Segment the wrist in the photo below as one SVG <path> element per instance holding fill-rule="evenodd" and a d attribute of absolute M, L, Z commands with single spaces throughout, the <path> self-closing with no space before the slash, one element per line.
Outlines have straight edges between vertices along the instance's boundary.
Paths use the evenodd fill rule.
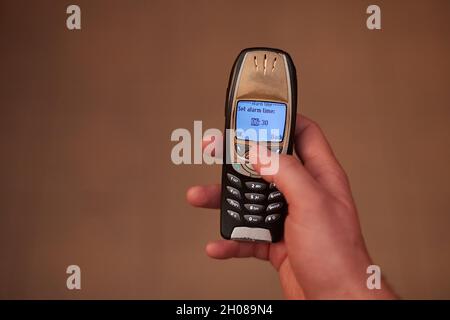
<path fill-rule="evenodd" d="M 372 275 L 366 271 L 373 263 L 364 247 L 350 258 L 346 259 L 345 263 L 339 264 L 342 266 L 336 268 L 336 273 L 322 284 L 316 287 L 315 290 L 307 290 L 304 287 L 304 294 L 306 299 L 312 299 L 325 300 L 329 299 L 344 300 L 363 300 L 380 299 L 385 300 L 398 298 L 394 293 L 385 280 L 379 274 L 380 280 L 380 284 L 379 288 L 369 288 L 368 283 L 368 278 Z"/>

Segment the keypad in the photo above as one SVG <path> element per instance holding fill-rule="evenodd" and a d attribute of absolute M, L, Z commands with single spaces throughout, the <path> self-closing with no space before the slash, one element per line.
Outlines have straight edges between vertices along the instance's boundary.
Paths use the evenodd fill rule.
<path fill-rule="evenodd" d="M 230 186 L 226 186 L 227 189 L 229 193 L 236 197 L 236 198 L 241 199 L 241 194 L 239 190 L 235 188 Z"/>
<path fill-rule="evenodd" d="M 247 199 L 251 201 L 258 202 L 264 201 L 263 200 L 265 199 L 265 195 L 264 194 L 254 193 L 245 193 L 246 200 Z"/>
<path fill-rule="evenodd" d="M 261 182 L 257 182 L 251 181 L 245 183 L 248 189 L 260 191 L 264 190 L 266 188 L 266 184 Z"/>
<path fill-rule="evenodd" d="M 227 195 L 226 200 L 229 205 L 231 210 L 225 210 L 229 216 L 237 221 L 245 220 L 247 224 L 257 224 L 261 223 L 270 224 L 280 219 L 284 213 L 280 211 L 285 204 L 282 192 L 278 191 L 274 183 L 267 184 L 260 181 L 254 181 L 242 180 L 237 176 L 227 172 L 228 184 L 226 188 Z M 241 149 L 236 151 L 244 152 Z M 245 215 L 243 212 L 245 209 Z"/>
<path fill-rule="evenodd" d="M 249 222 L 254 223 L 256 223 L 262 221 L 262 217 L 261 216 L 253 215 L 244 215 L 244 219 Z"/>

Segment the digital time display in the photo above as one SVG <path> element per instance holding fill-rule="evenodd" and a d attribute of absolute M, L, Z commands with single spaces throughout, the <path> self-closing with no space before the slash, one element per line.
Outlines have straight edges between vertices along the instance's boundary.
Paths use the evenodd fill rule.
<path fill-rule="evenodd" d="M 254 141 L 277 142 L 282 142 L 284 135 L 285 124 L 286 118 L 286 104 L 282 103 L 263 101 L 257 101 L 241 100 L 237 102 L 236 121 L 236 136 L 238 139 Z"/>

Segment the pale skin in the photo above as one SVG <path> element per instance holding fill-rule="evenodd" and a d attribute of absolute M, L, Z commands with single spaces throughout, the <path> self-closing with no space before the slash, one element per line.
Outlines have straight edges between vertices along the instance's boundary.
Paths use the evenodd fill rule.
<path fill-rule="evenodd" d="M 366 248 L 361 231 L 357 210 L 352 195 L 348 178 L 335 156 L 320 127 L 308 118 L 298 115 L 294 143 L 295 152 L 302 161 L 292 155 L 280 155 L 279 160 L 279 169 L 276 173 L 262 176 L 268 182 L 274 182 L 279 190 L 284 194 L 288 204 L 288 213 L 285 223 L 284 240 L 274 244 L 218 240 L 207 243 L 206 252 L 212 258 L 221 259 L 253 257 L 269 261 L 278 272 L 282 290 L 287 299 L 395 299 L 395 295 L 386 282 L 382 281 L 381 289 L 369 290 L 365 284 L 369 275 L 366 272 L 368 266 L 373 264 Z M 208 208 L 220 208 L 220 185 L 192 186 L 187 193 L 187 201 L 194 206 Z M 259 161 L 253 166 L 260 174 L 263 167 Z M 258 150 L 252 149 L 251 154 L 258 160 Z"/>

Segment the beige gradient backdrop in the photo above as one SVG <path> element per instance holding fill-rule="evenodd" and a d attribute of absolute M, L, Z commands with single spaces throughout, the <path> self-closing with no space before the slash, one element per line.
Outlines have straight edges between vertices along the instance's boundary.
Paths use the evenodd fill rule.
<path fill-rule="evenodd" d="M 203 120 L 205 128 L 222 128 L 225 91 L 231 64 L 241 48 L 252 46 L 274 46 L 290 52 L 297 66 L 299 79 L 299 110 L 317 121 L 323 128 L 350 178 L 370 253 L 399 294 L 406 298 L 450 298 L 450 215 L 450 151 L 450 1 L 376 1 L 382 8 L 382 31 L 367 31 L 365 10 L 372 1 L 105 1 L 0 1 L 0 298 L 283 298 L 276 274 L 267 263 L 254 260 L 212 261 L 204 253 L 205 242 L 219 237 L 218 212 L 190 208 L 185 201 L 185 191 L 190 184 L 218 182 L 221 173 L 218 166 L 174 166 L 170 160 L 170 133 L 176 128 L 192 128 L 193 120 Z M 65 8 L 75 2 L 82 8 L 82 30 L 71 32 L 65 28 Z M 82 291 L 67 291 L 65 268 L 72 263 L 82 268 Z"/>

